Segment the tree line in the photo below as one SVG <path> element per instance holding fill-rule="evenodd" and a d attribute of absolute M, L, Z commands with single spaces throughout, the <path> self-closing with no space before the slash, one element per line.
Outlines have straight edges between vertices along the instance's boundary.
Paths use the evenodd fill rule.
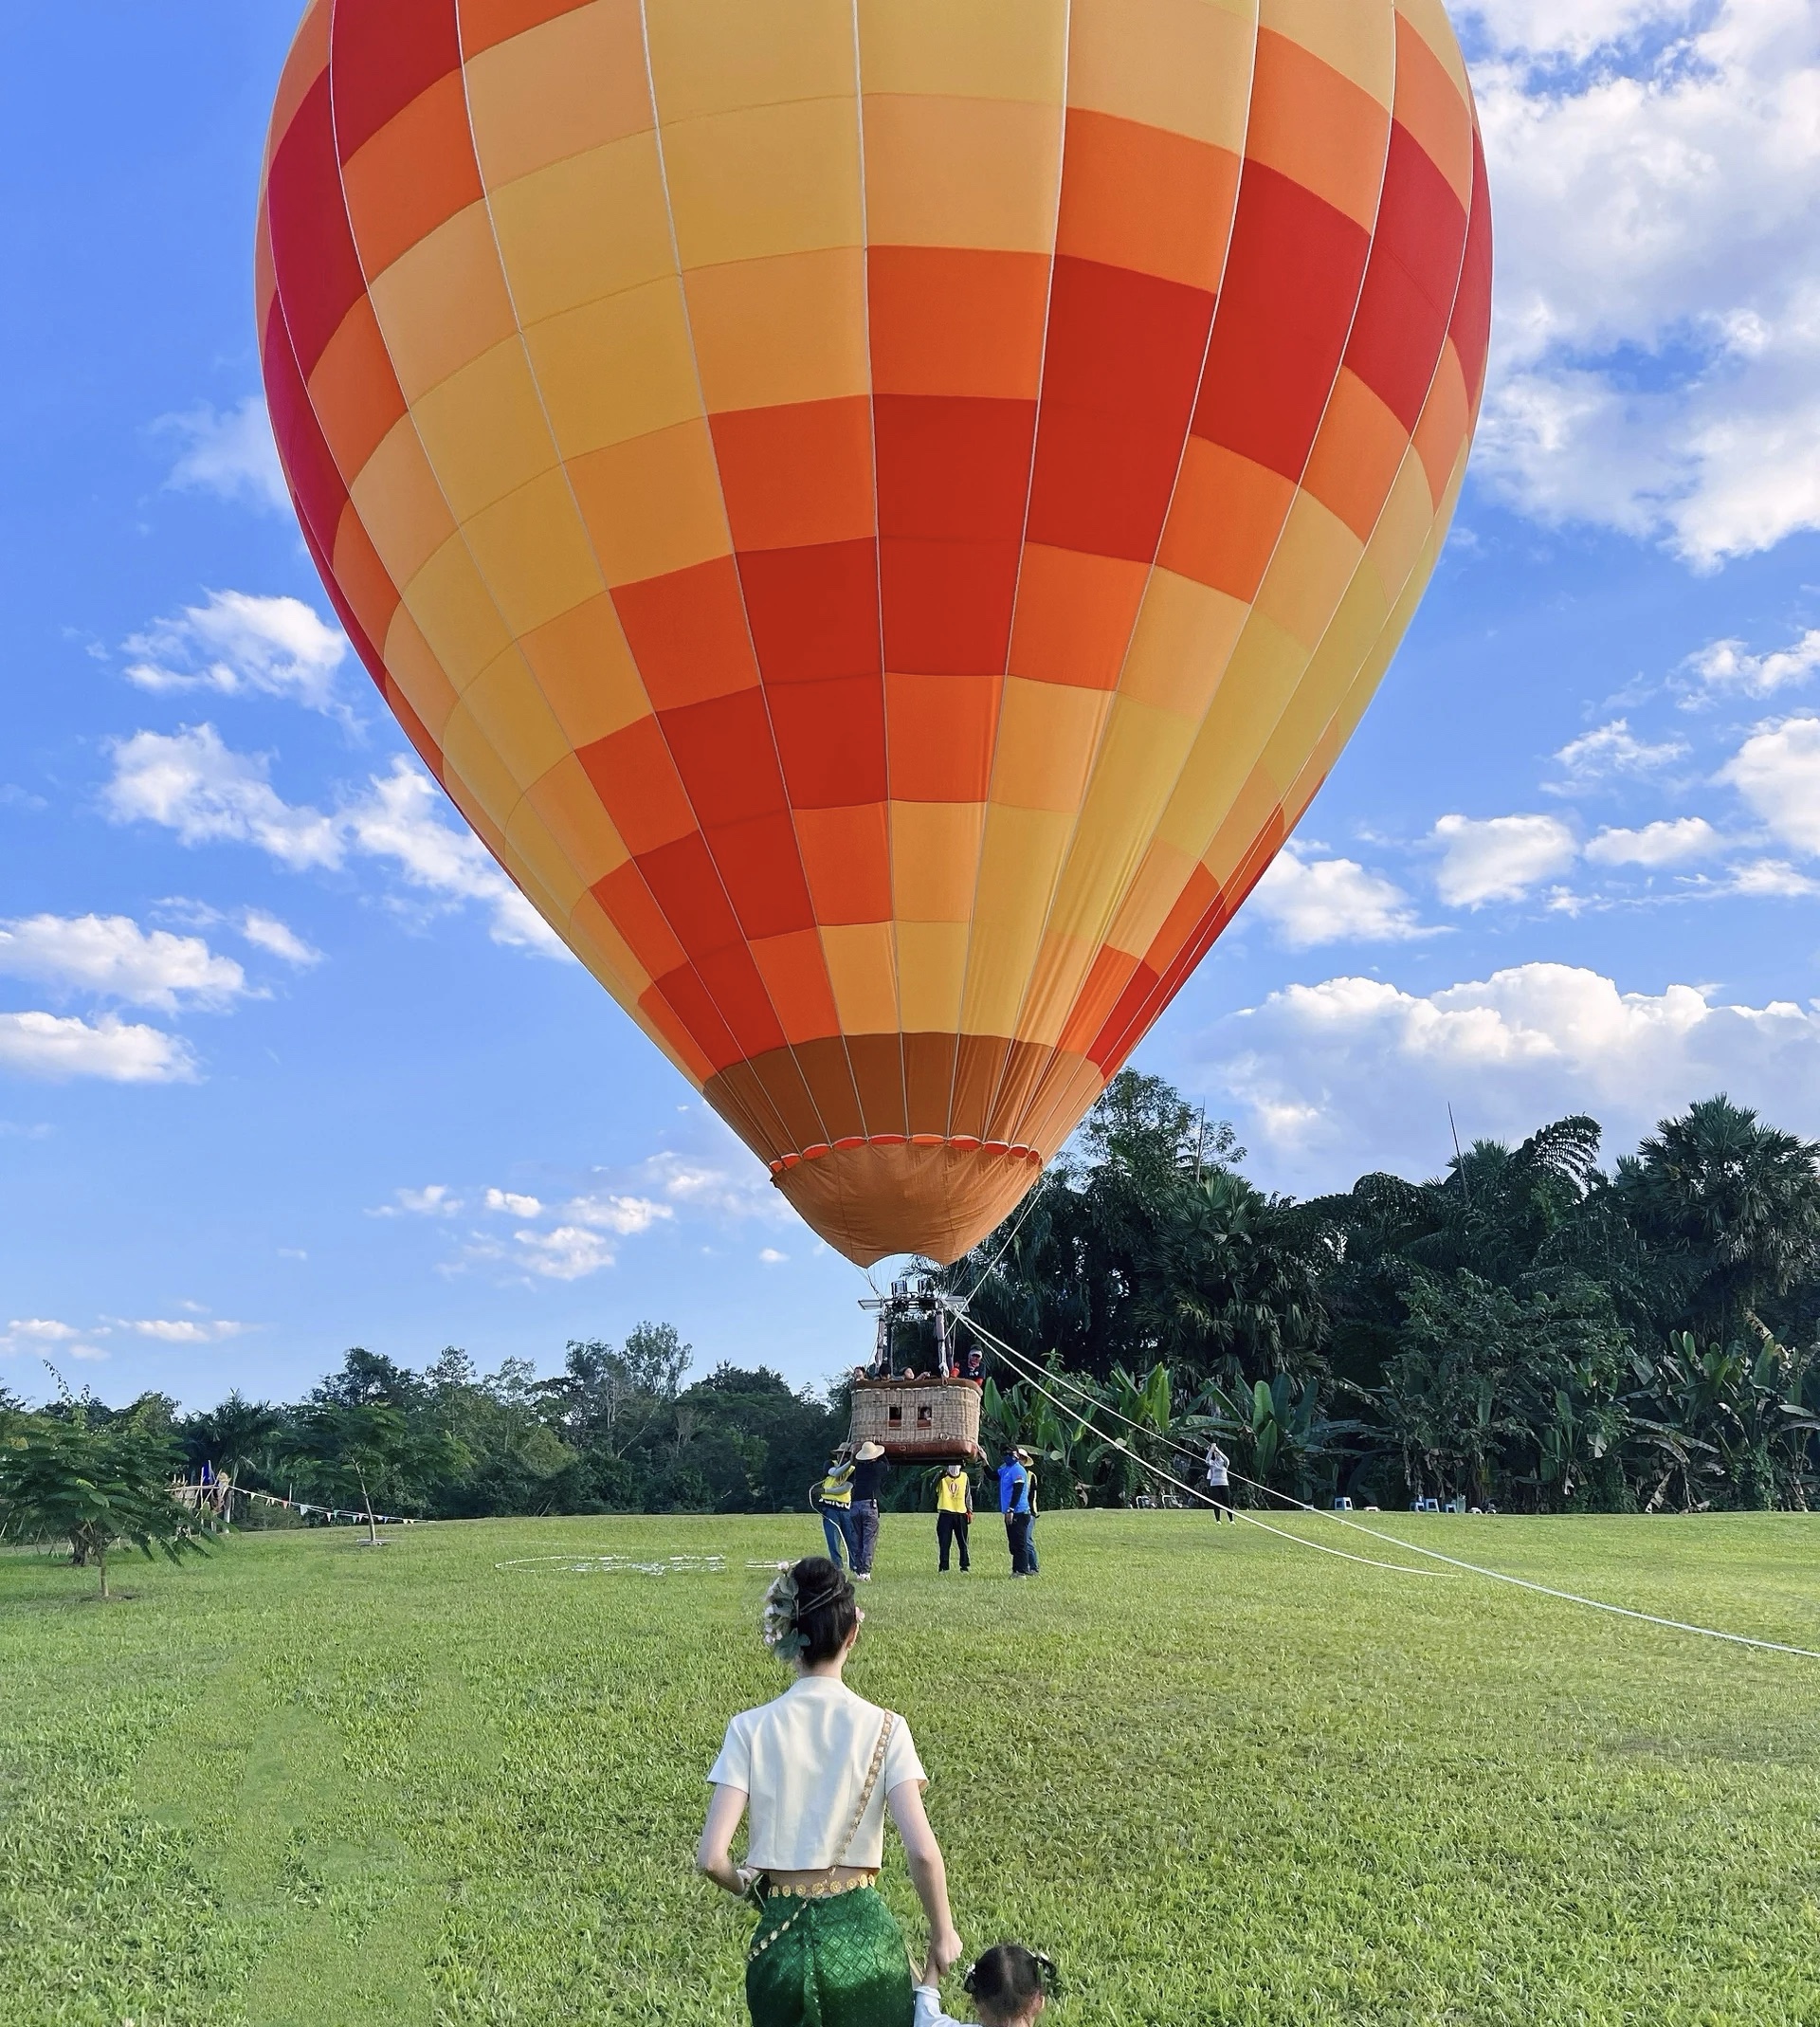
<path fill-rule="evenodd" d="M 1105 1406 L 1083 1431 L 1023 1380 L 989 1394 L 988 1416 L 1042 1451 L 1052 1500 L 1130 1498 L 1147 1475 L 1109 1437 L 1182 1475 L 1167 1446 L 1217 1437 L 1245 1475 L 1300 1498 L 1394 1505 L 1428 1496 L 1528 1511 L 1808 1507 L 1820 1486 L 1820 1149 L 1720 1095 L 1692 1105 L 1605 1171 L 1597 1122 L 1578 1114 L 1544 1125 L 1517 1146 L 1482 1138 L 1426 1182 L 1371 1173 L 1345 1192 L 1301 1202 L 1260 1191 L 1238 1171 L 1245 1151 L 1162 1080 L 1125 1071 L 1109 1087 L 1069 1154 L 1051 1166 L 1024 1208 L 950 1275 L 990 1330 L 1083 1384 Z"/>
<path fill-rule="evenodd" d="M 985 1438 L 1031 1448 L 1048 1505 L 1174 1498 L 1165 1476 L 1193 1476 L 1188 1454 L 1216 1436 L 1244 1478 L 1306 1501 L 1393 1505 L 1429 1496 L 1509 1510 L 1642 1510 L 1810 1507 L 1820 1489 L 1820 1149 L 1718 1095 L 1667 1121 L 1608 1171 L 1598 1166 L 1600 1126 L 1581 1114 L 1545 1124 L 1518 1146 L 1481 1139 L 1426 1182 L 1373 1173 L 1344 1193 L 1300 1202 L 1253 1186 L 1229 1124 L 1208 1122 L 1164 1080 L 1123 1071 L 1020 1210 L 945 1278 L 988 1329 L 1054 1375 L 1062 1408 L 1003 1360 L 984 1387 Z M 643 1323 L 620 1342 L 573 1341 L 555 1378 L 515 1359 L 487 1374 L 453 1346 L 419 1371 L 358 1347 L 300 1401 L 279 1405 L 240 1396 L 192 1415 L 155 1392 L 118 1411 L 67 1396 L 35 1415 L 0 1393 L 0 1533 L 9 1482 L 105 1480 L 213 1472 L 312 1507 L 456 1518 L 506 1514 L 798 1510 L 847 1422 L 846 1388 L 793 1389 L 774 1370 L 721 1364 L 693 1379 L 694 1354 L 671 1324 Z M 234 1519 L 287 1523 L 296 1516 L 238 1501 Z M 899 1473 L 893 1503 L 922 1501 L 921 1474 Z"/>

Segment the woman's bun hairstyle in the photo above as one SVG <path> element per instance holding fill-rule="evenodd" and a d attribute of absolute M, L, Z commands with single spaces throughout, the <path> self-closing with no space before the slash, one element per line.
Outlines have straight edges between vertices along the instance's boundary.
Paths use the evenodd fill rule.
<path fill-rule="evenodd" d="M 842 1650 L 857 1626 L 859 1616 L 852 1586 L 844 1571 L 826 1557 L 808 1557 L 792 1564 L 776 1579 L 767 1592 L 762 1626 L 765 1642 L 780 1657 L 810 1668 L 831 1659 Z"/>
<path fill-rule="evenodd" d="M 964 1988 L 983 2016 L 992 2016 L 990 2027 L 1024 2019 L 1038 1996 L 1052 1996 L 1056 1983 L 1054 1967 L 1048 1959 L 1018 1944 L 1007 1943 L 989 1947 L 974 1963 L 964 1978 Z"/>

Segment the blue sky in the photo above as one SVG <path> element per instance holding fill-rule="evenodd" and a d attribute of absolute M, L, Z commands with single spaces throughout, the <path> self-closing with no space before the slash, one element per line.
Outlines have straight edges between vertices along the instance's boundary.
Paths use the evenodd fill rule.
<path fill-rule="evenodd" d="M 156 1384 L 199 1406 L 228 1390 L 294 1395 L 355 1342 L 419 1363 L 446 1343 L 555 1365 L 569 1336 L 618 1336 L 643 1316 L 675 1320 L 705 1366 L 726 1357 L 817 1380 L 858 1355 L 864 1280 L 795 1223 L 752 1161 L 516 899 L 421 774 L 337 633 L 278 490 L 258 390 L 249 275 L 253 194 L 268 101 L 295 18 L 291 0 L 95 0 L 0 15 L 7 211 L 0 720 L 0 1384 L 42 1396 L 46 1357 L 110 1399 Z M 1296 842 L 1138 1056 L 1235 1121 L 1261 1182 L 1307 1194 L 1378 1166 L 1430 1173 L 1447 1158 L 1448 1102 L 1465 1134 L 1518 1135 L 1546 1116 L 1592 1110 L 1616 1152 L 1685 1099 L 1723 1087 L 1790 1126 L 1820 1135 L 1820 20 L 1806 0 L 1502 0 L 1463 16 L 1492 160 L 1499 271 L 1493 375 L 1474 474 L 1437 580 L 1378 700 Z"/>

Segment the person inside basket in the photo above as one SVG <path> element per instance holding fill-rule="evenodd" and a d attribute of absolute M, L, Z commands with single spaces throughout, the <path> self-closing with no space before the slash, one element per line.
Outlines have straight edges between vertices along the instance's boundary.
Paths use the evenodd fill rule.
<path fill-rule="evenodd" d="M 953 1922 L 941 1853 L 923 1807 L 924 1770 L 904 1719 L 858 1697 L 841 1679 L 864 1619 L 847 1577 L 826 1558 L 805 1558 L 775 1578 L 766 1594 L 761 1632 L 768 1648 L 795 1670 L 794 1684 L 774 1701 L 733 1717 L 708 1779 L 715 1785 L 697 1855 L 697 1867 L 731 1893 L 755 1901 L 761 1912 L 747 1956 L 746 1998 L 753 2027 L 913 2027 L 917 2009 L 903 1933 L 874 1886 L 882 1860 L 884 1816 L 890 1813 L 929 1926 L 927 1964 L 937 1979 L 960 1960 L 962 1945 Z M 747 1863 L 737 1866 L 731 1855 L 733 1838 L 749 1809 Z"/>
<path fill-rule="evenodd" d="M 981 2027 L 1031 2027 L 1057 1991 L 1058 1980 L 1051 1960 L 1018 1944 L 1000 1944 L 986 1951 L 968 1971 L 963 1983 Z M 941 2009 L 939 1991 L 940 1967 L 932 1956 L 915 1993 L 915 2027 L 960 2027 Z"/>

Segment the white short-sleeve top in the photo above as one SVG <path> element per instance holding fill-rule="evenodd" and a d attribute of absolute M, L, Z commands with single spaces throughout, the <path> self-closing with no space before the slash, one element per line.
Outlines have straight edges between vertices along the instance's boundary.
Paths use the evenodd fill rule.
<path fill-rule="evenodd" d="M 770 1870 L 810 1872 L 839 1863 L 872 1869 L 881 1865 L 886 1796 L 901 1783 L 927 1780 L 908 1726 L 901 1716 L 893 1726 L 883 1766 L 851 1843 L 844 1848 L 887 1713 L 830 1676 L 804 1675 L 777 1699 L 732 1718 L 708 1780 L 744 1791 L 749 1798 L 748 1863 Z"/>

